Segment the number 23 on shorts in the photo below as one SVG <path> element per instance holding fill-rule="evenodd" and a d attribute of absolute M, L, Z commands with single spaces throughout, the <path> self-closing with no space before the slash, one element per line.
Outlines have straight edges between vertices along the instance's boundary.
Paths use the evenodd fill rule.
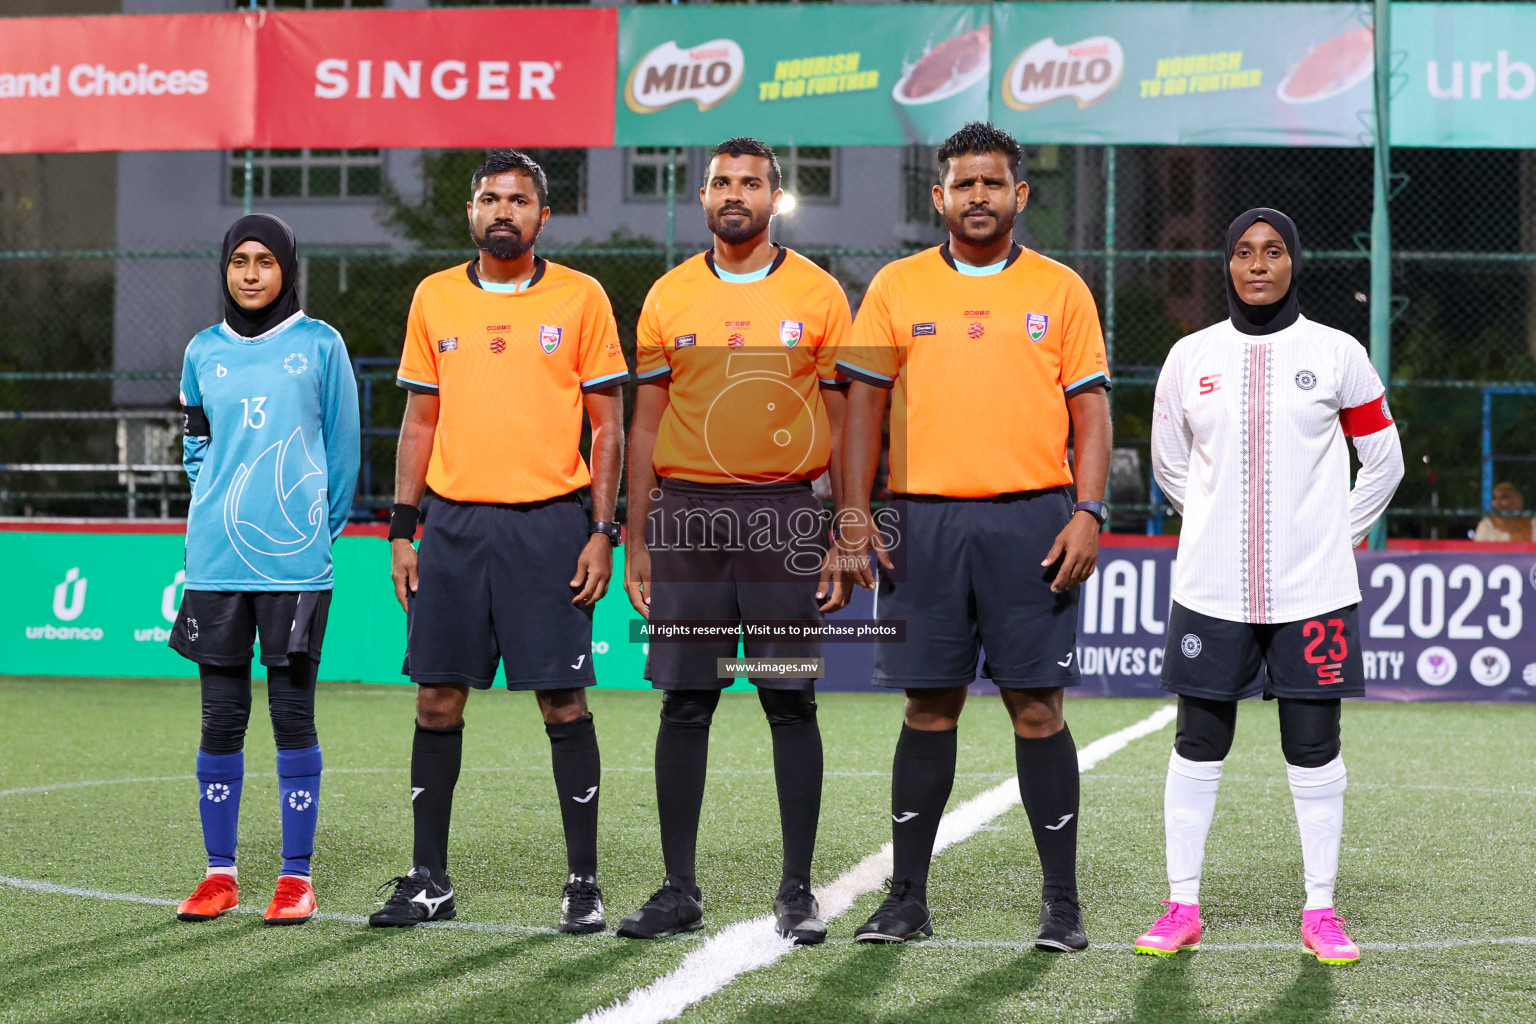
<path fill-rule="evenodd" d="M 1303 635 L 1308 641 L 1304 653 L 1305 661 L 1317 667 L 1318 681 L 1321 686 L 1343 682 L 1342 663 L 1349 653 L 1344 620 L 1340 618 L 1329 618 L 1325 624 L 1323 620 L 1312 620 L 1305 622 L 1302 629 Z M 1318 649 L 1331 634 L 1331 644 L 1326 654 L 1319 653 Z"/>

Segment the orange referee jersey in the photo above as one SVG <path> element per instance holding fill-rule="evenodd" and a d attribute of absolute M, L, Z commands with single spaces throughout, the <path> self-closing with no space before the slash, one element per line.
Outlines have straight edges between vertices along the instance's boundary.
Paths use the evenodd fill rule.
<path fill-rule="evenodd" d="M 669 381 L 669 402 L 658 430 L 652 465 L 660 476 L 711 484 L 758 483 L 812 479 L 828 468 L 831 452 L 831 430 L 820 388 L 846 386 L 835 367 L 837 349 L 851 326 L 848 300 L 836 279 L 804 257 L 781 247 L 766 277 L 750 283 L 727 282 L 716 275 L 711 251 L 692 257 L 659 279 L 649 291 L 638 325 L 638 380 L 643 383 Z"/>
<path fill-rule="evenodd" d="M 894 492 L 969 498 L 1063 486 L 1073 481 L 1066 454 L 1070 417 L 1065 399 L 1096 386 L 1110 386 L 1104 343 L 1094 300 L 1080 276 L 1061 264 L 1015 245 L 1006 269 L 989 276 L 966 276 L 956 269 L 946 244 L 889 264 L 877 273 L 866 294 L 848 342 L 839 355 L 838 369 L 857 380 L 892 389 L 890 485 Z"/>
<path fill-rule="evenodd" d="M 482 289 L 473 262 L 430 275 L 419 284 L 412 301 L 397 384 L 411 391 L 440 396 L 440 409 L 426 483 L 438 495 L 465 502 L 524 503 L 558 497 L 587 485 L 591 480 L 580 450 L 583 416 L 582 393 L 618 386 L 629 378 L 609 300 L 594 278 L 536 257 L 534 274 L 524 291 L 503 294 Z"/>

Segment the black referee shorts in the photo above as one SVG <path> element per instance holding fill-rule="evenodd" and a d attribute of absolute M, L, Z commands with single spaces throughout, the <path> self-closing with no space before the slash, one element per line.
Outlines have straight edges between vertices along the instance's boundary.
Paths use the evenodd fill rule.
<path fill-rule="evenodd" d="M 651 559 L 650 621 L 791 621 L 818 626 L 824 621 L 815 595 L 827 546 L 827 528 L 821 505 L 808 482 L 714 485 L 665 478 L 648 520 L 647 541 Z M 733 678 L 719 678 L 716 659 L 737 657 L 736 639 L 703 642 L 657 638 L 650 640 L 645 676 L 658 689 L 718 689 L 731 685 Z M 791 641 L 745 637 L 741 642 L 746 658 L 820 658 L 821 640 Z M 765 677 L 749 680 L 762 689 L 802 689 L 814 685 L 814 677 Z"/>
<path fill-rule="evenodd" d="M 333 591 L 207 591 L 187 589 L 184 594 L 168 646 L 192 662 L 217 667 L 247 666 L 253 659 L 253 642 L 260 638 L 260 664 L 267 666 L 289 666 L 291 656 L 300 655 L 319 662 Z"/>
<path fill-rule="evenodd" d="M 513 505 L 456 502 L 439 498 L 429 507 L 419 548 L 419 588 L 408 602 L 407 653 L 402 671 L 418 684 L 463 684 L 482 689 L 492 686 L 499 660 L 504 666 L 507 686 L 514 691 L 577 688 L 596 684 L 592 663 L 592 609 L 575 606 L 570 582 L 589 536 L 589 519 L 575 494 L 547 501 Z"/>
<path fill-rule="evenodd" d="M 1075 653 L 1078 589 L 1055 595 L 1050 589 L 1059 567 L 1039 564 L 1072 515 L 1070 499 L 1062 488 L 979 499 L 960 499 L 911 495 L 894 498 L 881 521 L 882 534 L 894 540 L 889 550 L 895 569 L 881 569 L 874 614 L 879 621 L 905 621 L 905 642 L 880 642 L 875 646 L 874 684 L 901 689 L 944 688 L 970 684 L 975 679 L 979 648 L 986 654 L 980 673 L 1004 689 L 1068 688 L 1081 682 Z"/>
<path fill-rule="evenodd" d="M 1235 701 L 1262 694 L 1267 698 L 1322 700 L 1365 696 L 1363 662 L 1359 641 L 1358 604 L 1305 619 L 1281 624 L 1258 624 L 1217 619 L 1174 603 L 1170 612 L 1162 680 L 1163 689 L 1178 695 L 1221 701 Z"/>

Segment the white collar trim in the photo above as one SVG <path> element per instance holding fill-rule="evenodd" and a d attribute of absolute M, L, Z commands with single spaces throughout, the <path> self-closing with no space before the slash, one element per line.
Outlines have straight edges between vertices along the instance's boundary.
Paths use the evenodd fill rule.
<path fill-rule="evenodd" d="M 260 335 L 249 337 L 242 336 L 230 326 L 227 321 L 221 321 L 220 325 L 228 335 L 238 342 L 247 343 L 253 343 L 266 340 L 286 330 L 306 315 L 301 308 L 288 318 Z"/>

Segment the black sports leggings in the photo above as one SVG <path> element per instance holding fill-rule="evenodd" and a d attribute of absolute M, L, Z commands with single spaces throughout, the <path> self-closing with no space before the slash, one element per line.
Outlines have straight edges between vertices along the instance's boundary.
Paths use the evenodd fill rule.
<path fill-rule="evenodd" d="M 1303 768 L 1320 767 L 1338 757 L 1341 747 L 1341 703 L 1340 699 L 1310 700 L 1279 698 L 1278 703 L 1282 751 L 1288 764 Z M 1234 738 L 1238 702 L 1179 696 L 1175 750 L 1180 756 L 1193 761 L 1223 761 L 1229 752 Z"/>
<path fill-rule="evenodd" d="M 242 750 L 252 703 L 250 666 L 236 667 L 199 665 L 202 700 L 202 730 L 200 748 L 209 754 L 229 754 Z M 318 663 L 305 656 L 289 655 L 289 666 L 267 666 L 269 708 L 276 745 L 280 749 L 304 749 L 318 744 L 314 715 L 315 687 Z"/>

